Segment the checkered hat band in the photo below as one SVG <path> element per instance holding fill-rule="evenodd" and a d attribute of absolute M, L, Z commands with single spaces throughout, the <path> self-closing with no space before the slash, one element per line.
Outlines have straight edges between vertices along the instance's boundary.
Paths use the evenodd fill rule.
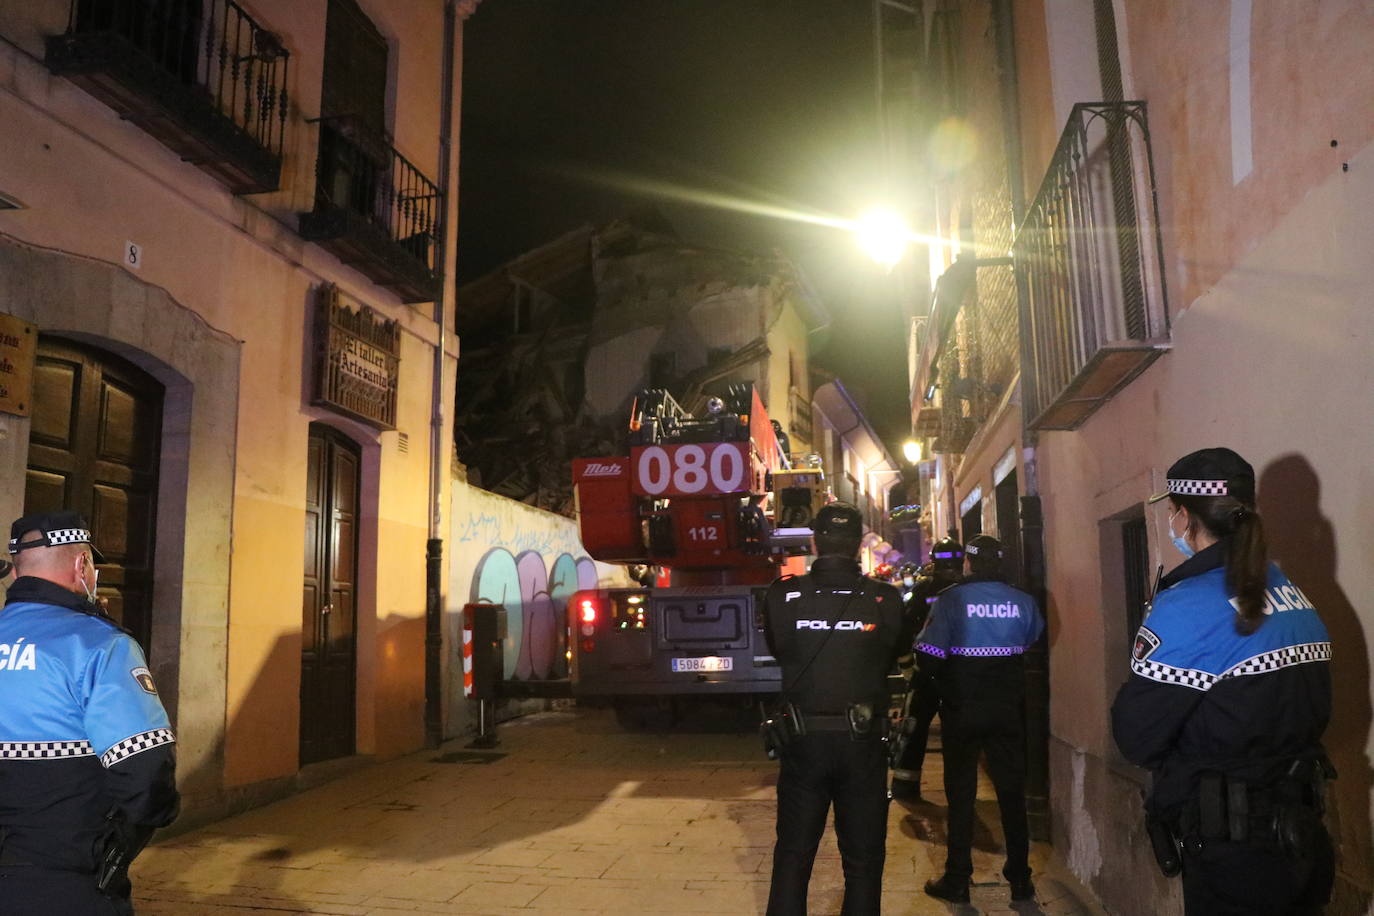
<path fill-rule="evenodd" d="M 77 528 L 59 529 L 48 532 L 46 537 L 47 543 L 51 546 L 56 546 L 80 543 L 93 543 L 89 530 Z M 9 542 L 10 553 L 13 553 L 20 542 L 18 538 L 11 538 Z"/>
<path fill-rule="evenodd" d="M 1196 496 L 1223 496 L 1228 494 L 1227 481 L 1221 480 L 1167 479 L 1167 491 L 1174 494 Z"/>
<path fill-rule="evenodd" d="M 95 755 L 89 741 L 82 740 L 19 742 L 0 742 L 0 760 L 44 760 L 90 756 Z"/>
<path fill-rule="evenodd" d="M 160 728 L 129 737 L 115 744 L 101 756 L 101 764 L 107 768 L 146 750 L 176 742 L 172 730 Z"/>

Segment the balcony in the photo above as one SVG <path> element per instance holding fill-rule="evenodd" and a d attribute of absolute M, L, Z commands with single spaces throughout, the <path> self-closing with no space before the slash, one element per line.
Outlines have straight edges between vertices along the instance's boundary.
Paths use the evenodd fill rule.
<path fill-rule="evenodd" d="M 1080 103 L 1074 107 L 1043 181 L 1014 242 L 1017 269 L 1023 272 L 1025 295 L 1022 308 L 1022 380 L 1028 425 L 1039 430 L 1074 430 L 1169 348 L 1169 327 L 1154 171 L 1144 102 Z"/>
<path fill-rule="evenodd" d="M 382 137 L 351 116 L 319 118 L 319 142 L 314 210 L 299 215 L 300 235 L 318 243 L 380 285 L 389 288 L 407 303 L 435 301 L 439 293 L 436 265 L 440 204 L 439 189 Z"/>
<path fill-rule="evenodd" d="M 67 78 L 237 194 L 263 193 L 278 188 L 288 101 L 286 86 L 289 54 L 275 35 L 265 30 L 232 0 L 72 0 L 66 33 L 47 38 L 45 63 L 53 73 Z"/>

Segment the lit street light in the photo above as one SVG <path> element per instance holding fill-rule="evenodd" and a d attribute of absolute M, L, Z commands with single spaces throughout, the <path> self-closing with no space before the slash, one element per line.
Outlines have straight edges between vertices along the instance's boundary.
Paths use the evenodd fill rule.
<path fill-rule="evenodd" d="M 923 449 L 921 443 L 912 439 L 908 439 L 903 444 L 902 448 L 904 457 L 907 462 L 914 465 L 921 461 Z"/>
<path fill-rule="evenodd" d="M 870 257 L 889 270 L 901 259 L 912 237 L 911 230 L 898 214 L 888 209 L 877 208 L 866 211 L 854 224 L 854 230 L 858 244 Z"/>

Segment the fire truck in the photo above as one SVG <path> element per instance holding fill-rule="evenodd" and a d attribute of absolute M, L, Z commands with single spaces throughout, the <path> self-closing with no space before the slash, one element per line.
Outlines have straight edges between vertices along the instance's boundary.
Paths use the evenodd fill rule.
<path fill-rule="evenodd" d="M 635 398 L 629 422 L 628 454 L 575 460 L 573 478 L 583 546 L 596 560 L 667 569 L 652 585 L 580 591 L 567 602 L 573 694 L 581 703 L 614 705 L 622 725 L 633 728 L 670 719 L 686 697 L 722 697 L 748 704 L 780 690 L 780 670 L 764 639 L 762 598 L 767 586 L 783 571 L 802 572 L 811 541 L 811 519 L 825 499 L 820 466 L 791 467 L 753 384 L 732 385 L 724 398 L 710 398 L 701 417 L 688 414 L 664 389 L 649 389 Z"/>

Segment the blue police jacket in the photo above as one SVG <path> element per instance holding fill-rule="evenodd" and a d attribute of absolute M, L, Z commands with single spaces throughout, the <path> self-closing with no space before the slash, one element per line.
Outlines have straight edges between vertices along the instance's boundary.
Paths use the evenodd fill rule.
<path fill-rule="evenodd" d="M 1311 601 L 1273 563 L 1269 567 L 1263 623 L 1249 636 L 1237 632 L 1234 600 L 1225 580 L 1224 541 L 1199 552 L 1168 575 L 1135 639 L 1130 678 L 1119 691 L 1112 710 L 1114 736 L 1124 757 L 1155 772 L 1150 807 L 1162 815 L 1177 812 L 1196 792 L 1200 772 L 1221 772 L 1256 785 L 1264 785 L 1282 776 L 1294 759 L 1323 754 L 1320 741 L 1331 713 L 1330 644 L 1328 633 Z"/>
<path fill-rule="evenodd" d="M 0 819 L 0 864 L 26 864 L 59 869 L 94 872 L 102 842 L 115 828 L 149 832 L 174 820 L 178 806 L 175 778 L 174 736 L 138 643 L 85 600 L 45 580 L 27 577 L 15 581 L 0 612 Z"/>
<path fill-rule="evenodd" d="M 976 578 L 940 592 L 926 626 L 918 638 L 916 648 L 921 669 L 936 676 L 947 708 L 954 712 L 967 705 L 1019 703 L 1023 693 L 1022 654 L 1038 640 L 1044 630 L 1044 622 L 1033 596 L 995 579 Z"/>

